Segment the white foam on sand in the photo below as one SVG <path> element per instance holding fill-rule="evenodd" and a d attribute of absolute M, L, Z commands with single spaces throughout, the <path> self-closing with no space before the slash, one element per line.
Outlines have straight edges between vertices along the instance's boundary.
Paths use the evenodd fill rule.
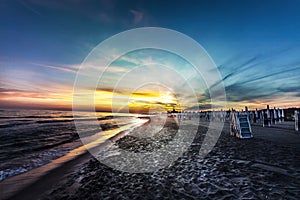
<path fill-rule="evenodd" d="M 10 177 L 0 182 L 1 199 L 6 199 L 12 196 L 26 187 L 30 185 L 51 171 L 68 162 L 75 159 L 80 156 L 84 154 L 89 150 L 99 147 L 99 145 L 105 147 L 106 143 L 105 141 L 117 135 L 122 132 L 132 130 L 137 127 L 142 125 L 148 121 L 147 119 L 136 119 L 131 123 L 112 130 L 102 131 L 96 134 L 89 137 L 84 138 L 84 142 L 85 144 L 77 148 L 72 150 L 65 155 L 54 160 L 49 163 L 29 171 L 22 169 L 17 169 L 18 175 Z M 4 176 L 4 172 L 0 172 L 0 176 Z M 10 173 L 16 174 L 16 171 Z"/>

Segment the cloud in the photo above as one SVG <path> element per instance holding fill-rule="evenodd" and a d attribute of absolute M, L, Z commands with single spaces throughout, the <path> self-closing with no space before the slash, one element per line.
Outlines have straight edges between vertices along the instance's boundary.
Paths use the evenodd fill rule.
<path fill-rule="evenodd" d="M 216 82 L 200 96 L 199 100 L 200 104 L 209 105 L 210 97 L 209 91 L 215 90 L 216 93 L 220 89 L 221 83 L 224 84 L 228 104 L 233 107 L 241 105 L 260 105 L 267 102 L 272 102 L 278 105 L 287 105 L 288 101 L 291 105 L 298 101 L 299 103 L 300 91 L 299 83 L 300 77 L 300 61 L 298 57 L 291 55 L 296 54 L 295 48 L 288 48 L 280 50 L 275 50 L 268 53 L 248 57 L 244 55 L 240 55 L 234 56 L 218 66 L 218 69 L 222 77 L 221 81 Z M 285 96 L 286 100 L 283 99 Z"/>
<path fill-rule="evenodd" d="M 103 12 L 99 14 L 99 17 L 102 22 L 108 23 L 112 22 L 112 18 L 106 13 Z"/>
<path fill-rule="evenodd" d="M 20 4 L 30 11 L 36 14 L 37 15 L 41 16 L 41 13 L 31 5 L 30 4 L 26 2 L 21 0 L 21 1 L 18 2 L 22 3 Z"/>
<path fill-rule="evenodd" d="M 300 94 L 300 87 L 298 82 L 298 85 L 284 85 L 279 87 L 278 90 L 282 92 L 296 92 Z"/>
<path fill-rule="evenodd" d="M 98 88 L 100 87 L 96 88 L 96 91 L 99 92 L 105 92 L 113 94 L 113 93 L 120 94 L 127 94 L 127 92 L 123 90 L 122 91 L 120 90 L 115 90 L 112 88 L 104 87 Z"/>
<path fill-rule="evenodd" d="M 71 96 L 69 97 L 65 95 L 67 95 L 66 93 L 48 92 L 36 91 L 24 90 L 5 88 L 0 88 L 0 92 L 1 96 L 0 99 L 3 100 L 12 100 L 12 101 L 24 98 L 29 99 L 41 99 L 39 100 L 48 99 L 49 101 L 60 100 L 66 100 L 66 99 L 70 100 L 71 98 Z M 71 94 L 71 90 L 68 92 Z"/>
<path fill-rule="evenodd" d="M 130 10 L 130 14 L 131 12 L 134 16 L 133 23 L 136 24 L 140 23 L 142 21 L 144 14 L 143 12 L 135 10 Z"/>
<path fill-rule="evenodd" d="M 233 102 L 250 101 L 258 99 L 263 100 L 264 98 L 268 98 L 277 93 L 277 91 L 273 89 L 271 89 L 267 87 L 262 87 L 261 85 L 253 86 L 240 85 L 239 83 L 234 83 L 236 84 L 231 84 L 230 86 L 226 86 L 225 90 L 226 90 L 227 99 L 229 102 Z"/>
<path fill-rule="evenodd" d="M 95 76 L 96 73 L 108 72 L 109 73 L 117 73 L 126 72 L 128 69 L 126 67 L 118 66 L 100 66 L 96 64 L 90 63 L 85 63 L 84 68 L 86 70 L 82 70 L 80 75 L 91 76 Z M 74 74 L 76 74 L 80 71 L 77 71 L 81 68 L 81 64 L 68 65 L 64 64 L 50 64 L 34 63 L 30 63 L 36 66 L 38 66 L 53 69 L 64 72 Z"/>
<path fill-rule="evenodd" d="M 37 66 L 49 68 L 57 70 L 66 72 L 74 74 L 78 73 L 77 72 L 77 66 L 75 67 L 70 66 L 72 65 L 64 65 L 60 66 L 52 65 L 37 63 L 32 63 L 32 64 Z"/>
<path fill-rule="evenodd" d="M 5 93 L 18 92 L 22 91 L 23 90 L 14 89 L 0 88 L 0 93 Z"/>

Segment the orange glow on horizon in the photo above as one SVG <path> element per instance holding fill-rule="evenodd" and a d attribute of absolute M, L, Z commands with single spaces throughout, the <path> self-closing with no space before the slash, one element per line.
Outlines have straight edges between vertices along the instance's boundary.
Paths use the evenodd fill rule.
<path fill-rule="evenodd" d="M 173 109 L 180 111 L 186 109 L 188 105 L 184 107 L 178 104 L 176 97 L 172 94 L 165 91 L 159 92 L 151 92 L 148 90 L 135 92 L 131 94 L 125 91 L 101 90 L 95 90 L 95 108 L 98 110 L 108 111 L 117 110 L 127 110 L 135 112 L 152 112 L 159 111 L 163 112 L 172 110 Z M 60 88 L 60 92 L 39 92 L 15 90 L 1 92 L 0 101 L 1 106 L 10 108 L 15 107 L 19 108 L 21 107 L 28 108 L 37 107 L 35 108 L 71 109 L 73 98 L 72 88 Z M 249 110 L 260 109 L 265 109 L 268 104 L 271 108 L 274 107 L 286 108 L 293 107 L 300 107 L 300 103 L 293 98 L 283 97 L 278 97 L 278 99 L 245 101 L 239 102 L 227 102 L 226 110 L 233 108 L 237 110 L 242 110 L 247 106 Z M 83 109 L 84 109 L 92 105 L 89 102 L 83 98 L 81 104 Z"/>
<path fill-rule="evenodd" d="M 153 92 L 145 91 L 132 93 L 132 94 L 124 92 L 118 92 L 103 90 L 97 90 L 95 96 L 95 101 L 96 109 L 103 109 L 107 110 L 111 109 L 116 110 L 120 110 L 132 112 L 139 112 L 143 113 L 154 112 L 163 112 L 170 110 L 170 108 L 176 107 L 176 109 L 180 109 L 177 104 L 177 100 L 173 95 L 169 94 L 164 94 Z"/>

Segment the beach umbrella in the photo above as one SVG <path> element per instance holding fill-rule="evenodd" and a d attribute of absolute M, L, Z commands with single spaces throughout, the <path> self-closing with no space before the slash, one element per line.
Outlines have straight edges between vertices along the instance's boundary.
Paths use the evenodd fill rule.
<path fill-rule="evenodd" d="M 216 116 L 214 109 L 212 112 L 212 121 L 214 121 Z"/>
<path fill-rule="evenodd" d="M 267 105 L 267 112 L 266 110 L 267 114 L 267 119 L 270 119 L 271 117 L 269 107 L 269 105 Z"/>
<path fill-rule="evenodd" d="M 273 113 L 273 119 L 274 117 L 273 121 L 274 119 L 274 124 L 276 124 L 277 118 L 277 112 L 275 107 L 274 106 Z"/>
<path fill-rule="evenodd" d="M 278 108 L 277 110 L 279 122 L 281 122 L 281 115 L 279 107 Z"/>
<path fill-rule="evenodd" d="M 265 113 L 263 109 L 261 112 L 261 118 L 263 126 L 264 128 L 265 124 L 265 119 L 266 121 L 265 117 Z"/>
<path fill-rule="evenodd" d="M 254 123 L 256 123 L 257 122 L 259 118 L 257 109 L 256 107 L 254 114 Z"/>
<path fill-rule="evenodd" d="M 299 131 L 300 127 L 299 119 L 300 115 L 300 114 L 296 109 L 294 112 L 295 126 L 295 130 L 298 131 Z"/>
<path fill-rule="evenodd" d="M 271 124 L 271 117 L 270 112 L 269 105 L 267 105 L 267 116 L 268 126 L 272 125 Z"/>
<path fill-rule="evenodd" d="M 275 106 L 273 111 L 274 113 L 274 119 L 277 119 L 277 112 Z"/>

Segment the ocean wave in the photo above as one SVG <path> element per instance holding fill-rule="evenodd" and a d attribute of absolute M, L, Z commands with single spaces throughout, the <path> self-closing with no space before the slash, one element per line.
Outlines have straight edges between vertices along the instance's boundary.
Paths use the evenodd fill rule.
<path fill-rule="evenodd" d="M 42 116 L 36 115 L 38 116 L 32 115 L 28 115 L 30 116 L 0 116 L 0 119 L 18 119 L 23 118 L 28 119 L 37 118 L 35 119 L 43 118 L 41 119 L 48 118 L 73 118 L 73 115 L 40 115 Z M 83 116 L 75 116 L 81 118 L 81 117 L 85 117 Z"/>
<path fill-rule="evenodd" d="M 25 120 L 21 122 L 12 122 L 1 124 L 0 123 L 0 128 L 7 128 L 17 126 L 23 125 L 27 125 L 31 123 L 34 123 L 34 121 L 30 120 Z M 27 122 L 24 122 L 25 121 Z"/>
<path fill-rule="evenodd" d="M 36 121 L 36 123 L 52 123 L 67 122 L 71 122 L 75 120 L 72 119 L 68 120 L 64 119 L 62 120 L 48 120 Z"/>
<path fill-rule="evenodd" d="M 72 149 L 82 146 L 82 143 L 77 133 L 73 116 L 69 112 L 45 111 L 29 111 L 9 111 L 1 113 L 0 120 L 0 180 L 22 173 L 50 162 L 60 157 L 65 155 Z M 126 126 L 134 122 L 135 116 L 112 116 L 107 113 L 98 113 L 95 118 L 89 113 L 84 113 L 76 116 L 76 120 L 83 121 L 86 126 L 85 132 L 80 136 L 86 138 L 95 136 L 97 138 L 97 133 L 105 138 L 111 137 L 118 132 L 120 127 Z M 89 125 L 94 119 L 98 119 L 101 130 L 97 126 L 97 129 Z"/>

